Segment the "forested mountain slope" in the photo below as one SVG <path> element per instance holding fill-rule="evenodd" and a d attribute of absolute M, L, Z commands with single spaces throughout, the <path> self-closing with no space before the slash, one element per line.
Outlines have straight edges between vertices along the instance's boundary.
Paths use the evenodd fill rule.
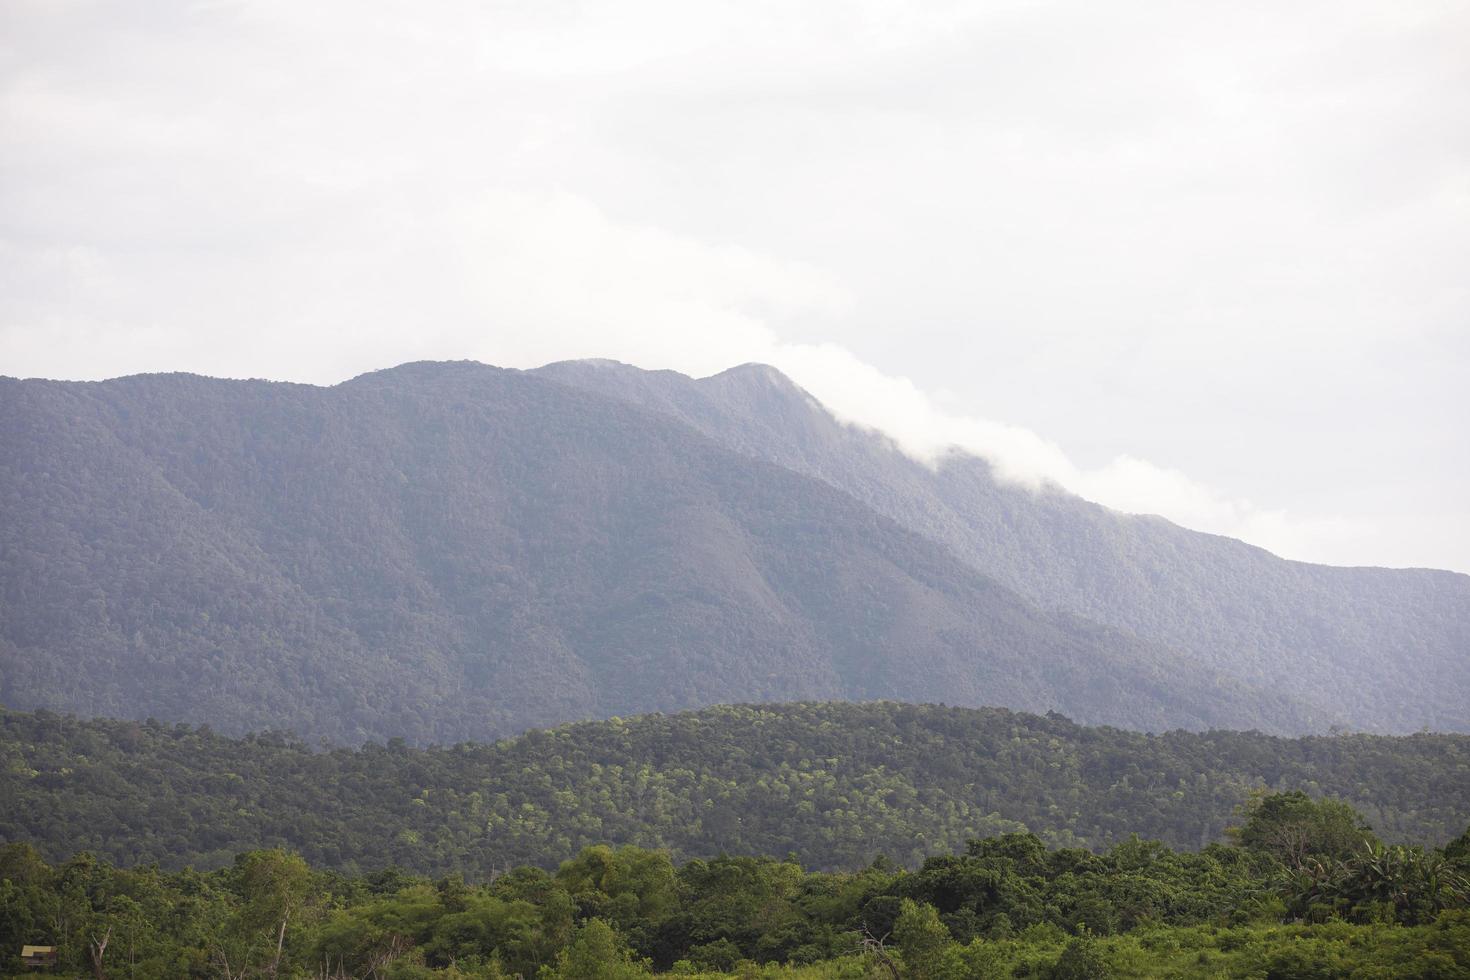
<path fill-rule="evenodd" d="M 725 448 L 680 421 L 534 375 L 463 363 L 406 365 L 329 388 L 160 374 L 93 383 L 3 380 L 0 394 L 0 704 L 101 715 L 206 722 L 230 732 L 270 727 L 351 742 L 373 737 L 448 742 L 580 719 L 748 700 L 891 698 L 1062 711 L 1082 720 L 1146 729 L 1219 726 L 1299 731 L 1342 719 L 1205 668 L 1184 655 L 1063 613 L 1043 612 L 931 541 L 820 481 Z"/>
<path fill-rule="evenodd" d="M 683 421 L 734 449 L 821 479 L 909 528 L 943 543 L 964 561 L 1044 607 L 1067 611 L 1194 654 L 1220 672 L 1281 691 L 1359 729 L 1405 732 L 1422 728 L 1470 731 L 1470 577 L 1445 571 L 1331 567 L 1284 560 L 1233 539 L 1189 531 L 1159 518 L 1121 514 L 1059 490 L 1039 492 L 997 481 L 983 459 L 955 454 L 934 470 L 905 456 L 881 435 L 840 424 L 807 394 L 771 367 L 749 365 L 698 381 L 670 371 L 651 372 L 605 360 L 550 364 L 537 373 L 583 388 L 609 394 Z"/>
<path fill-rule="evenodd" d="M 236 740 L 185 726 L 62 718 L 48 713 L 0 712 L 0 842 L 33 842 L 54 859 L 85 849 L 119 862 L 221 865 L 237 850 L 284 844 L 327 866 L 356 871 L 394 863 L 423 872 L 459 871 L 478 877 L 519 862 L 553 865 L 589 843 L 613 842 L 671 849 L 676 856 L 796 853 L 804 863 L 827 868 L 865 866 L 880 852 L 906 864 L 963 847 L 966 839 L 1028 828 L 1054 845 L 1106 847 L 1136 834 L 1193 849 L 1220 838 L 1238 806 L 1259 786 L 1340 797 L 1358 808 L 1382 837 L 1439 844 L 1459 835 L 1470 821 L 1470 735 L 1283 737 L 1224 732 L 1151 736 L 1007 711 L 875 703 L 716 707 L 693 713 L 580 724 L 491 744 L 414 750 L 401 743 L 322 752 L 285 737 L 265 735 Z"/>

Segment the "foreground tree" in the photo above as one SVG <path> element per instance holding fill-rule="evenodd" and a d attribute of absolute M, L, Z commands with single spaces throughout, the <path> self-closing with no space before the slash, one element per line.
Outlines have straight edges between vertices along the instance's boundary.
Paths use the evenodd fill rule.
<path fill-rule="evenodd" d="M 598 918 L 592 918 L 578 930 L 572 944 L 558 955 L 552 977 L 556 980 L 639 980 L 651 975 L 645 964 L 636 960 L 622 939 L 610 925 Z"/>
<path fill-rule="evenodd" d="M 283 952 L 288 925 L 300 912 L 306 901 L 311 880 L 310 869 L 301 856 L 283 849 L 250 851 L 236 860 L 244 899 L 243 920 L 247 929 L 272 931 L 274 941 L 265 970 L 269 977 L 277 977 Z"/>
<path fill-rule="evenodd" d="M 1314 800 L 1299 790 L 1283 793 L 1253 795 L 1244 805 L 1245 821 L 1234 833 L 1241 847 L 1271 855 L 1291 869 L 1301 869 L 1310 861 L 1322 862 L 1347 860 L 1367 846 L 1379 844 L 1378 840 L 1359 813 L 1346 803 L 1332 799 Z"/>
<path fill-rule="evenodd" d="M 894 928 L 894 939 L 903 961 L 905 976 L 917 980 L 959 980 L 967 974 L 959 956 L 959 949 L 934 906 L 903 898 Z"/>

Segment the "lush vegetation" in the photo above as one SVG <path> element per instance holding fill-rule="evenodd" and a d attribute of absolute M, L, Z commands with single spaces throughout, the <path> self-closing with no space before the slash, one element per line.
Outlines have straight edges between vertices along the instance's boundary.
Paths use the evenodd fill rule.
<path fill-rule="evenodd" d="M 113 977 L 453 977 L 630 978 L 661 972 L 777 978 L 1040 978 L 1088 980 L 1114 976 L 1454 978 L 1470 974 L 1470 832 L 1442 851 L 1380 843 L 1350 807 L 1297 794 L 1258 797 L 1242 814 L 1239 844 L 1183 853 L 1133 837 L 1102 853 L 1045 847 L 1035 835 L 1018 833 L 971 841 L 961 853 L 931 858 L 912 872 L 880 859 L 856 873 L 812 872 L 789 859 L 718 856 L 675 864 L 665 852 L 600 846 L 585 849 L 552 871 L 522 866 L 474 883 L 456 874 L 428 880 L 391 869 L 359 878 L 312 870 L 300 856 L 283 850 L 250 851 L 216 872 L 119 869 L 82 853 L 53 866 L 23 843 L 0 847 L 0 948 L 11 958 L 23 943 L 57 945 L 66 969 Z"/>
<path fill-rule="evenodd" d="M 1349 800 L 1386 840 L 1444 843 L 1470 823 L 1470 737 L 1451 735 L 1309 737 L 1293 739 L 1227 732 L 1144 735 L 1003 710 L 893 704 L 807 704 L 715 707 L 700 712 L 575 725 L 491 744 L 416 749 L 401 742 L 327 751 L 275 733 L 232 739 L 190 726 L 67 718 L 47 713 L 0 712 L 0 841 L 31 842 L 53 861 L 83 849 L 128 866 L 156 862 L 167 868 L 226 866 L 237 852 L 281 845 L 298 851 L 315 866 L 360 874 L 394 864 L 425 874 L 481 878 L 514 865 L 543 863 L 600 841 L 666 849 L 677 859 L 729 853 L 794 855 L 811 868 L 853 870 L 882 853 L 911 868 L 929 856 L 962 849 L 967 839 L 1029 829 L 1050 846 L 1108 848 L 1137 834 L 1192 850 L 1223 839 L 1235 809 L 1256 790 L 1300 790 Z"/>

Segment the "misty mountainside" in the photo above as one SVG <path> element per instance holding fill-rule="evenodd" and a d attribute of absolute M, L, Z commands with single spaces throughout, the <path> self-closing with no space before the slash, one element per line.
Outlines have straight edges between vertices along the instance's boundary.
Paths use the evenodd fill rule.
<path fill-rule="evenodd" d="M 597 360 L 556 363 L 537 372 L 560 381 L 613 396 L 678 419 L 738 451 L 823 480 L 918 533 L 942 543 L 966 563 L 1046 609 L 1068 612 L 1191 654 L 1217 672 L 1282 693 L 1355 729 L 1404 732 L 1422 728 L 1470 731 L 1470 577 L 1446 571 L 1335 567 L 1289 561 L 1233 539 L 1186 530 L 1159 517 L 1124 515 L 1056 488 L 1038 491 L 997 480 L 984 459 L 954 453 L 933 469 L 903 454 L 885 436 L 841 423 L 792 381 L 766 365 L 747 365 L 704 379 Z"/>
<path fill-rule="evenodd" d="M 1192 657 L 1063 612 L 1043 611 L 934 543 L 826 483 L 720 445 L 683 422 L 540 376 L 467 363 L 416 363 L 331 387 L 155 374 L 95 383 L 3 380 L 0 398 L 0 705 L 202 723 L 233 732 L 271 727 L 348 742 L 399 736 L 419 742 L 479 739 L 572 720 L 754 700 L 881 698 L 1061 711 L 1079 720 L 1142 729 L 1236 727 L 1298 732 L 1342 719 L 1208 669 Z"/>

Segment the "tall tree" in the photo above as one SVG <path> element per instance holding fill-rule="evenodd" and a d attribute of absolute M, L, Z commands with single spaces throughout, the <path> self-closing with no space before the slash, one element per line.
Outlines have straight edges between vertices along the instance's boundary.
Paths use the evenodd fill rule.
<path fill-rule="evenodd" d="M 309 867 L 300 855 L 281 849 L 250 851 L 237 859 L 244 902 L 244 919 L 247 927 L 274 931 L 274 947 L 266 968 L 267 975 L 277 977 L 288 925 L 293 917 L 297 916 L 305 903 L 311 880 Z"/>

